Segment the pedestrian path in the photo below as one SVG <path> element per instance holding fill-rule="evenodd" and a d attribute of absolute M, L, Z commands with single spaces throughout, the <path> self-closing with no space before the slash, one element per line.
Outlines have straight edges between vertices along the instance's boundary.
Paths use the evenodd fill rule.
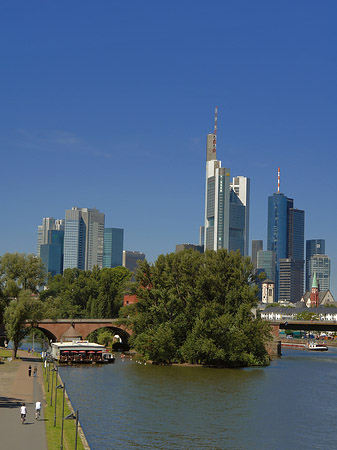
<path fill-rule="evenodd" d="M 8 392 L 2 394 L 0 404 L 0 448 L 4 450 L 47 450 L 47 443 L 44 418 L 44 403 L 42 385 L 43 382 L 42 363 L 27 354 L 23 352 L 21 354 L 22 359 L 13 375 L 12 385 L 8 388 Z M 21 424 L 20 417 L 20 407 L 23 401 L 26 405 L 27 409 L 27 415 L 25 424 Z M 38 422 L 35 418 L 35 401 L 41 401 L 42 407 L 42 413 Z M 28 375 L 28 368 L 30 364 L 32 368 L 37 367 L 37 376 L 33 377 L 33 370 L 30 378 Z M 2 366 L 0 366 L 0 385 L 1 383 L 1 372 Z"/>

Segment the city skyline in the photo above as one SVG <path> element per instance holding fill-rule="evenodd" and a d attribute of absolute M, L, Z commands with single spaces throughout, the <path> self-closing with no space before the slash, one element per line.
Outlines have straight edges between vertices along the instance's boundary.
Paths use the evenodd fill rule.
<path fill-rule="evenodd" d="M 179 243 L 198 243 L 199 226 L 204 222 L 204 168 L 206 137 L 213 127 L 213 108 L 218 105 L 218 148 L 224 167 L 230 167 L 232 174 L 242 174 L 250 178 L 250 241 L 262 239 L 266 249 L 268 196 L 277 189 L 277 168 L 281 167 L 281 191 L 293 198 L 306 215 L 305 239 L 326 239 L 326 254 L 331 258 L 331 292 L 336 295 L 335 265 L 337 260 L 334 201 L 337 89 L 335 83 L 337 68 L 334 46 L 337 35 L 334 23 L 337 6 L 329 1 L 318 8 L 315 2 L 284 3 L 276 12 L 268 2 L 250 3 L 211 2 L 204 6 L 189 2 L 164 6 L 150 1 L 145 4 L 112 5 L 107 2 L 96 5 L 82 4 L 67 4 L 67 15 L 61 6 L 39 2 L 40 8 L 32 8 L 25 2 L 19 1 L 12 5 L 2 5 L 0 18 L 3 36 L 1 51 L 4 69 L 0 75 L 3 88 L 0 128 L 0 147 L 3 154 L 1 188 L 6 194 L 2 215 L 0 253 L 19 252 L 36 253 L 36 229 L 43 217 L 63 217 L 64 209 L 77 205 L 104 211 L 107 224 L 125 230 L 125 248 L 144 252 L 151 262 L 160 254 L 172 252 Z M 206 15 L 215 10 L 212 21 L 205 21 Z"/>

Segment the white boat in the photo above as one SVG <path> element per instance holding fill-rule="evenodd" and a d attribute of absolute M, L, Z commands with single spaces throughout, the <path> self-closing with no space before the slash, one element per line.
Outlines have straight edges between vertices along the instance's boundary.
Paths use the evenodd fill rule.
<path fill-rule="evenodd" d="M 328 347 L 326 345 L 317 343 L 318 342 L 311 341 L 313 342 L 309 342 L 308 346 L 308 350 L 315 351 L 328 351 Z"/>
<path fill-rule="evenodd" d="M 51 356 L 60 363 L 106 363 L 108 362 L 104 357 L 106 350 L 104 346 L 96 343 L 91 343 L 87 341 L 83 340 L 74 340 L 71 342 L 55 342 L 51 344 Z"/>

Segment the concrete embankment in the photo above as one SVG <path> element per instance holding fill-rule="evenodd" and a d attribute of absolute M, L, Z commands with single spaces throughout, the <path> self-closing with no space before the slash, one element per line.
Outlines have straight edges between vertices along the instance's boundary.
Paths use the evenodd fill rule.
<path fill-rule="evenodd" d="M 86 438 L 82 427 L 79 419 L 78 424 L 78 433 L 82 441 L 85 450 L 90 450 L 90 447 Z M 70 399 L 68 395 L 67 390 L 65 390 L 65 400 L 67 403 L 68 407 L 75 416 L 76 412 L 73 407 L 71 403 Z M 60 374 L 58 372 L 59 384 L 60 382 L 63 386 L 64 384 L 64 383 Z"/>

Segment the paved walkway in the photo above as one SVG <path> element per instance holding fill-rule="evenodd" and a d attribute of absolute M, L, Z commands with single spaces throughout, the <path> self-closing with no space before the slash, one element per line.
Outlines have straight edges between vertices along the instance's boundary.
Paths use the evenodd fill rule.
<path fill-rule="evenodd" d="M 44 401 L 42 388 L 43 376 L 42 372 L 43 368 L 40 360 L 35 359 L 26 352 L 20 352 L 21 361 L 14 361 L 0 365 L 0 448 L 6 450 L 47 450 L 47 444 L 44 419 Z M 20 419 L 20 405 L 25 402 L 27 409 L 27 416 L 25 424 L 22 425 Z M 41 401 L 42 407 L 42 413 L 38 422 L 35 418 L 35 401 Z M 28 377 L 28 369 L 29 365 L 38 369 L 37 373 L 37 377 L 32 376 Z"/>

